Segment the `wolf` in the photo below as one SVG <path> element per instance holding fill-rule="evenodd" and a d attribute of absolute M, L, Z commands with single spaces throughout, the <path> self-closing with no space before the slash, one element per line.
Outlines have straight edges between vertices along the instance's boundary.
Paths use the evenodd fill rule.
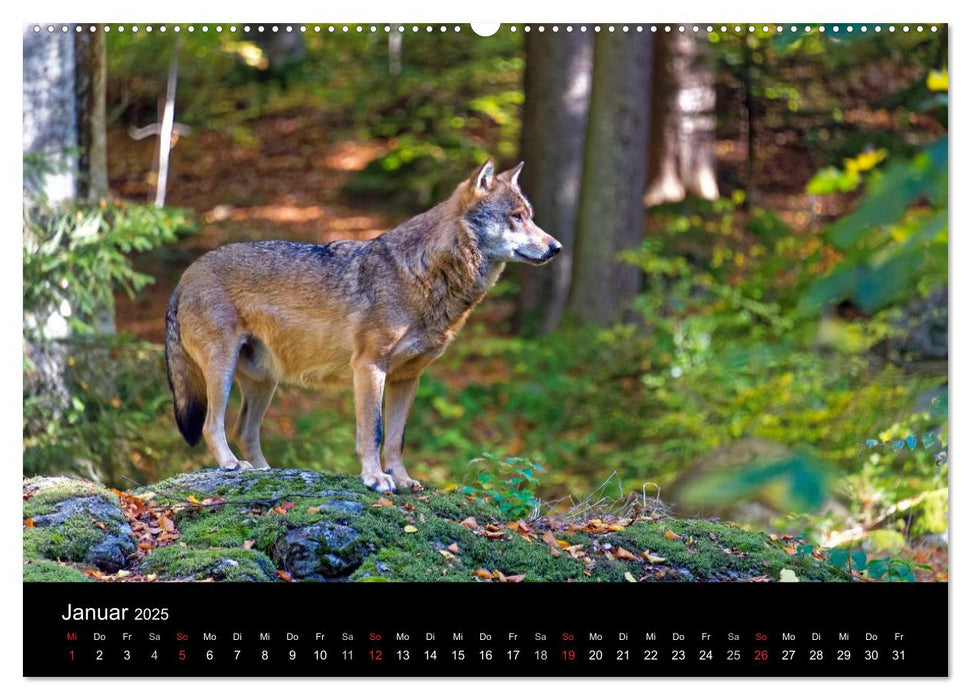
<path fill-rule="evenodd" d="M 517 184 L 524 163 L 497 175 L 491 158 L 456 187 L 448 199 L 370 241 L 340 240 L 325 244 L 267 241 L 229 244 L 204 254 L 186 269 L 170 299 L 166 317 L 166 364 L 177 426 L 190 446 L 202 438 L 223 469 L 270 469 L 260 445 L 260 426 L 278 384 L 290 384 L 314 388 L 353 388 L 356 423 L 356 449 L 364 485 L 379 492 L 422 488 L 407 472 L 402 458 L 406 423 L 422 372 L 445 351 L 472 311 L 498 279 L 508 261 L 542 265 L 562 251 L 560 243 L 533 223 L 533 208 Z M 237 382 L 243 399 L 231 436 L 246 460 L 239 460 L 227 442 L 225 415 L 233 381 Z"/>

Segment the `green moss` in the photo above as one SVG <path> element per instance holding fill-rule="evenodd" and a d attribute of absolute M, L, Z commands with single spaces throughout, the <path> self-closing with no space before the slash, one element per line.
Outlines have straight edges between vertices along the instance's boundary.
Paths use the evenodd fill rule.
<path fill-rule="evenodd" d="M 92 582 L 92 579 L 86 576 L 76 569 L 68 565 L 44 559 L 40 559 L 32 562 L 25 563 L 23 567 L 23 582 Z"/>
<path fill-rule="evenodd" d="M 40 558 L 55 559 L 78 562 L 83 561 L 88 550 L 103 540 L 104 532 L 97 527 L 87 515 L 76 514 L 54 526 L 25 528 L 23 536 L 23 547 L 24 557 L 30 559 Z"/>
<path fill-rule="evenodd" d="M 139 573 L 154 573 L 164 580 L 201 580 L 210 578 L 220 581 L 265 582 L 278 580 L 273 564 L 268 557 L 260 552 L 238 548 L 193 549 L 188 547 L 169 546 L 153 550 L 142 562 L 139 568 Z"/>

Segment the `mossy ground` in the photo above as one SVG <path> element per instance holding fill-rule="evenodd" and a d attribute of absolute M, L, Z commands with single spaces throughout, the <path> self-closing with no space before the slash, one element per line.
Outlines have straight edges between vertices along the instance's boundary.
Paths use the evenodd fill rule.
<path fill-rule="evenodd" d="M 94 580 L 80 571 L 66 564 L 60 564 L 54 561 L 42 559 L 25 563 L 23 567 L 23 582 L 90 582 Z"/>
<path fill-rule="evenodd" d="M 157 576 L 158 580 L 271 581 L 290 579 L 373 581 L 482 581 L 488 571 L 529 581 L 742 581 L 759 577 L 778 580 L 781 569 L 792 569 L 804 581 L 844 580 L 846 575 L 808 556 L 794 556 L 765 534 L 714 522 L 665 518 L 636 520 L 617 530 L 599 534 L 557 523 L 543 541 L 550 523 L 532 523 L 524 531 L 506 522 L 497 509 L 458 493 L 433 491 L 384 496 L 368 491 L 358 478 L 295 470 L 226 474 L 215 469 L 177 476 L 141 490 L 141 495 L 174 512 L 178 541 L 158 547 L 130 567 L 136 574 Z M 25 558 L 32 562 L 24 574 L 35 580 L 73 580 L 75 571 L 47 561 L 56 547 L 80 549 L 87 541 L 82 522 L 57 536 L 25 529 Z M 60 491 L 42 493 L 25 502 L 25 512 L 51 512 L 59 498 L 75 497 L 86 488 L 81 483 L 57 485 Z M 301 570 L 314 569 L 310 575 L 290 573 L 299 554 Z"/>

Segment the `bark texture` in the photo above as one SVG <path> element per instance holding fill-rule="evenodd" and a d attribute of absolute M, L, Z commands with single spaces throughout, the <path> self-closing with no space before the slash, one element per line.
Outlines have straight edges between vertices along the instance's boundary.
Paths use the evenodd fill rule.
<path fill-rule="evenodd" d="M 590 34 L 576 31 L 571 33 L 533 32 L 526 38 L 525 102 L 523 123 L 522 154 L 526 164 L 520 180 L 523 191 L 533 204 L 537 224 L 561 242 L 564 250 L 553 264 L 540 268 L 516 269 L 521 290 L 514 322 L 518 331 L 527 335 L 541 335 L 553 331 L 563 315 L 570 289 L 578 207 L 593 65 L 593 39 Z"/>
<path fill-rule="evenodd" d="M 618 262 L 620 251 L 638 247 L 644 237 L 644 215 L 643 196 L 646 178 L 646 160 L 652 73 L 652 37 L 639 34 L 600 33 L 595 40 L 593 78 L 578 218 L 577 235 L 569 313 L 580 320 L 606 325 L 619 320 L 633 298 L 640 291 L 641 273 L 636 267 Z"/>

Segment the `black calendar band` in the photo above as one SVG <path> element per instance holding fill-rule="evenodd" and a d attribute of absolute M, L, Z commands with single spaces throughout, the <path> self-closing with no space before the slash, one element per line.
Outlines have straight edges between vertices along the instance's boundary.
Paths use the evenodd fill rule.
<path fill-rule="evenodd" d="M 792 676 L 948 676 L 948 584 L 498 584 L 454 584 L 28 583 L 24 585 L 25 676 L 468 676 L 769 677 Z"/>

